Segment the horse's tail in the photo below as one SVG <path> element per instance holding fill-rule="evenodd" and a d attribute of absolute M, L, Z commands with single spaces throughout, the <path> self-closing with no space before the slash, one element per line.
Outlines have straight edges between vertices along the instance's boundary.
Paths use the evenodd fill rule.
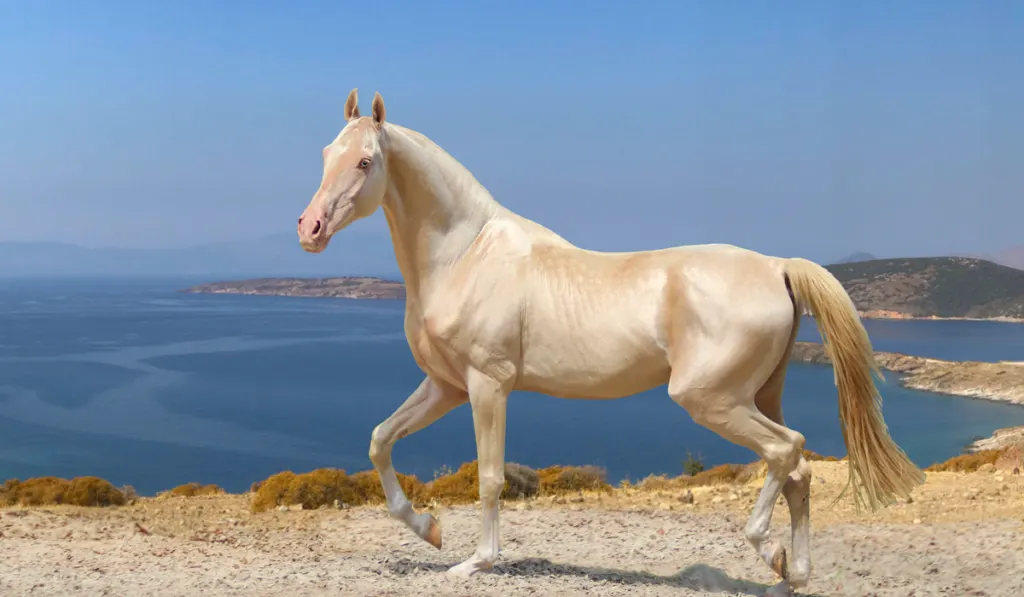
<path fill-rule="evenodd" d="M 839 414 L 849 462 L 849 481 L 841 496 L 852 484 L 856 504 L 859 509 L 865 496 L 872 511 L 892 503 L 897 496 L 907 499 L 914 488 L 924 482 L 924 474 L 891 439 L 881 412 L 881 398 L 872 378 L 872 373 L 883 379 L 875 360 L 871 342 L 852 301 L 839 281 L 825 268 L 808 260 L 796 258 L 786 261 L 785 267 L 799 314 L 807 308 L 814 317 L 827 354 L 833 363 L 839 403 Z"/>

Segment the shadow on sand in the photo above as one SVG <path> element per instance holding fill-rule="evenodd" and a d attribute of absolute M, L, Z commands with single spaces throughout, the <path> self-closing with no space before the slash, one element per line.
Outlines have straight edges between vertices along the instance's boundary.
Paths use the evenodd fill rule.
<path fill-rule="evenodd" d="M 701 564 L 690 566 L 673 575 L 662 576 L 644 572 L 629 571 L 555 563 L 542 558 L 528 558 L 520 560 L 499 563 L 491 570 L 485 573 L 514 577 L 566 576 L 579 577 L 595 582 L 605 582 L 626 585 L 652 585 L 669 586 L 716 593 L 723 592 L 761 597 L 770 589 L 770 585 L 732 578 L 719 569 Z M 401 559 L 388 563 L 387 567 L 392 574 L 402 575 L 417 571 L 444 572 L 457 563 L 443 564 L 432 562 L 419 562 Z M 793 597 L 822 597 L 814 594 L 795 593 Z"/>

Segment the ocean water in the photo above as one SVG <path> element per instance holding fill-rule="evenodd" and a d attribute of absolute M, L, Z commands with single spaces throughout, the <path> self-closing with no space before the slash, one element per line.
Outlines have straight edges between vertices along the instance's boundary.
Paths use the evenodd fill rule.
<path fill-rule="evenodd" d="M 187 294 L 176 292 L 197 280 L 7 281 L 0 283 L 0 477 L 97 475 L 148 494 L 190 481 L 218 484 L 233 492 L 281 470 L 303 471 L 327 465 L 352 471 L 370 468 L 367 451 L 371 430 L 403 402 L 422 379 L 402 335 L 402 302 Z M 709 464 L 752 461 L 756 456 L 699 426 L 660 389 L 613 401 L 561 400 L 538 394 L 517 393 L 510 397 L 506 459 L 530 465 L 595 464 L 606 467 L 613 481 L 656 473 L 678 474 L 688 450 Z M 921 466 L 956 455 L 966 443 L 997 428 L 1024 424 L 1024 407 L 903 390 L 891 373 L 883 388 L 884 414 L 894 437 Z M 1024 325 L 970 322 L 867 321 L 876 348 L 951 359 L 1024 360 Z M 828 367 L 792 364 L 783 401 L 787 424 L 805 434 L 808 448 L 823 454 L 843 455 L 833 375 Z M 470 410 L 464 405 L 423 431 L 399 441 L 393 453 L 397 470 L 429 479 L 443 464 L 454 467 L 476 457 Z M 801 329 L 801 340 L 818 339 L 809 320 Z"/>

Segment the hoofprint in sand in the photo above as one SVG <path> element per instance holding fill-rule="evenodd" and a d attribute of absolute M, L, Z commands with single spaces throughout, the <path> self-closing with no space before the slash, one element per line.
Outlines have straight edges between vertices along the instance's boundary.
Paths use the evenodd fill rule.
<path fill-rule="evenodd" d="M 390 517 L 385 507 L 249 513 L 249 496 L 144 499 L 131 506 L 109 509 L 56 507 L 0 510 L 0 595 L 48 595 L 360 596 L 639 595 L 686 597 L 702 595 L 760 595 L 776 580 L 746 541 L 741 530 L 762 482 L 755 479 L 750 484 L 693 488 L 693 504 L 683 498 L 686 490 L 617 489 L 612 493 L 504 502 L 503 549 L 497 567 L 464 580 L 443 573 L 474 550 L 480 509 L 472 506 L 433 509 L 448 533 L 443 550 L 436 551 Z M 848 499 L 831 504 L 847 480 L 846 462 L 815 462 L 811 504 L 814 520 L 815 572 L 811 584 L 797 595 L 857 596 L 1024 596 L 1024 476 L 999 471 L 971 473 L 931 473 L 910 501 L 874 513 L 856 512 Z M 784 536 L 789 526 L 788 511 L 781 507 L 772 529 Z"/>

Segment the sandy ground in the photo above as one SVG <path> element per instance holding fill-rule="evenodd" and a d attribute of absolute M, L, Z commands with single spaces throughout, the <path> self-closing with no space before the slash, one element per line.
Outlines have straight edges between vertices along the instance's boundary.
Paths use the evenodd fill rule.
<path fill-rule="evenodd" d="M 0 511 L 0 595 L 10 595 L 414 596 L 581 595 L 650 595 L 654 596 L 759 595 L 777 580 L 744 540 L 742 529 L 758 487 L 754 485 L 694 489 L 694 504 L 683 503 L 679 491 L 618 490 L 612 495 L 591 495 L 504 503 L 502 518 L 502 559 L 494 570 L 463 581 L 442 573 L 472 553 L 479 528 L 479 514 L 474 506 L 436 509 L 444 529 L 444 548 L 439 552 L 416 538 L 379 507 L 249 514 L 247 496 L 147 499 L 119 509 L 9 509 Z M 933 473 L 911 503 L 896 505 L 875 514 L 854 512 L 850 499 L 830 507 L 846 476 L 844 463 L 814 463 L 812 510 L 814 571 L 811 585 L 799 595 L 900 596 L 1024 596 L 1024 476 L 998 472 L 965 474 Z M 788 514 L 785 506 L 775 509 L 775 535 L 788 540 Z"/>

